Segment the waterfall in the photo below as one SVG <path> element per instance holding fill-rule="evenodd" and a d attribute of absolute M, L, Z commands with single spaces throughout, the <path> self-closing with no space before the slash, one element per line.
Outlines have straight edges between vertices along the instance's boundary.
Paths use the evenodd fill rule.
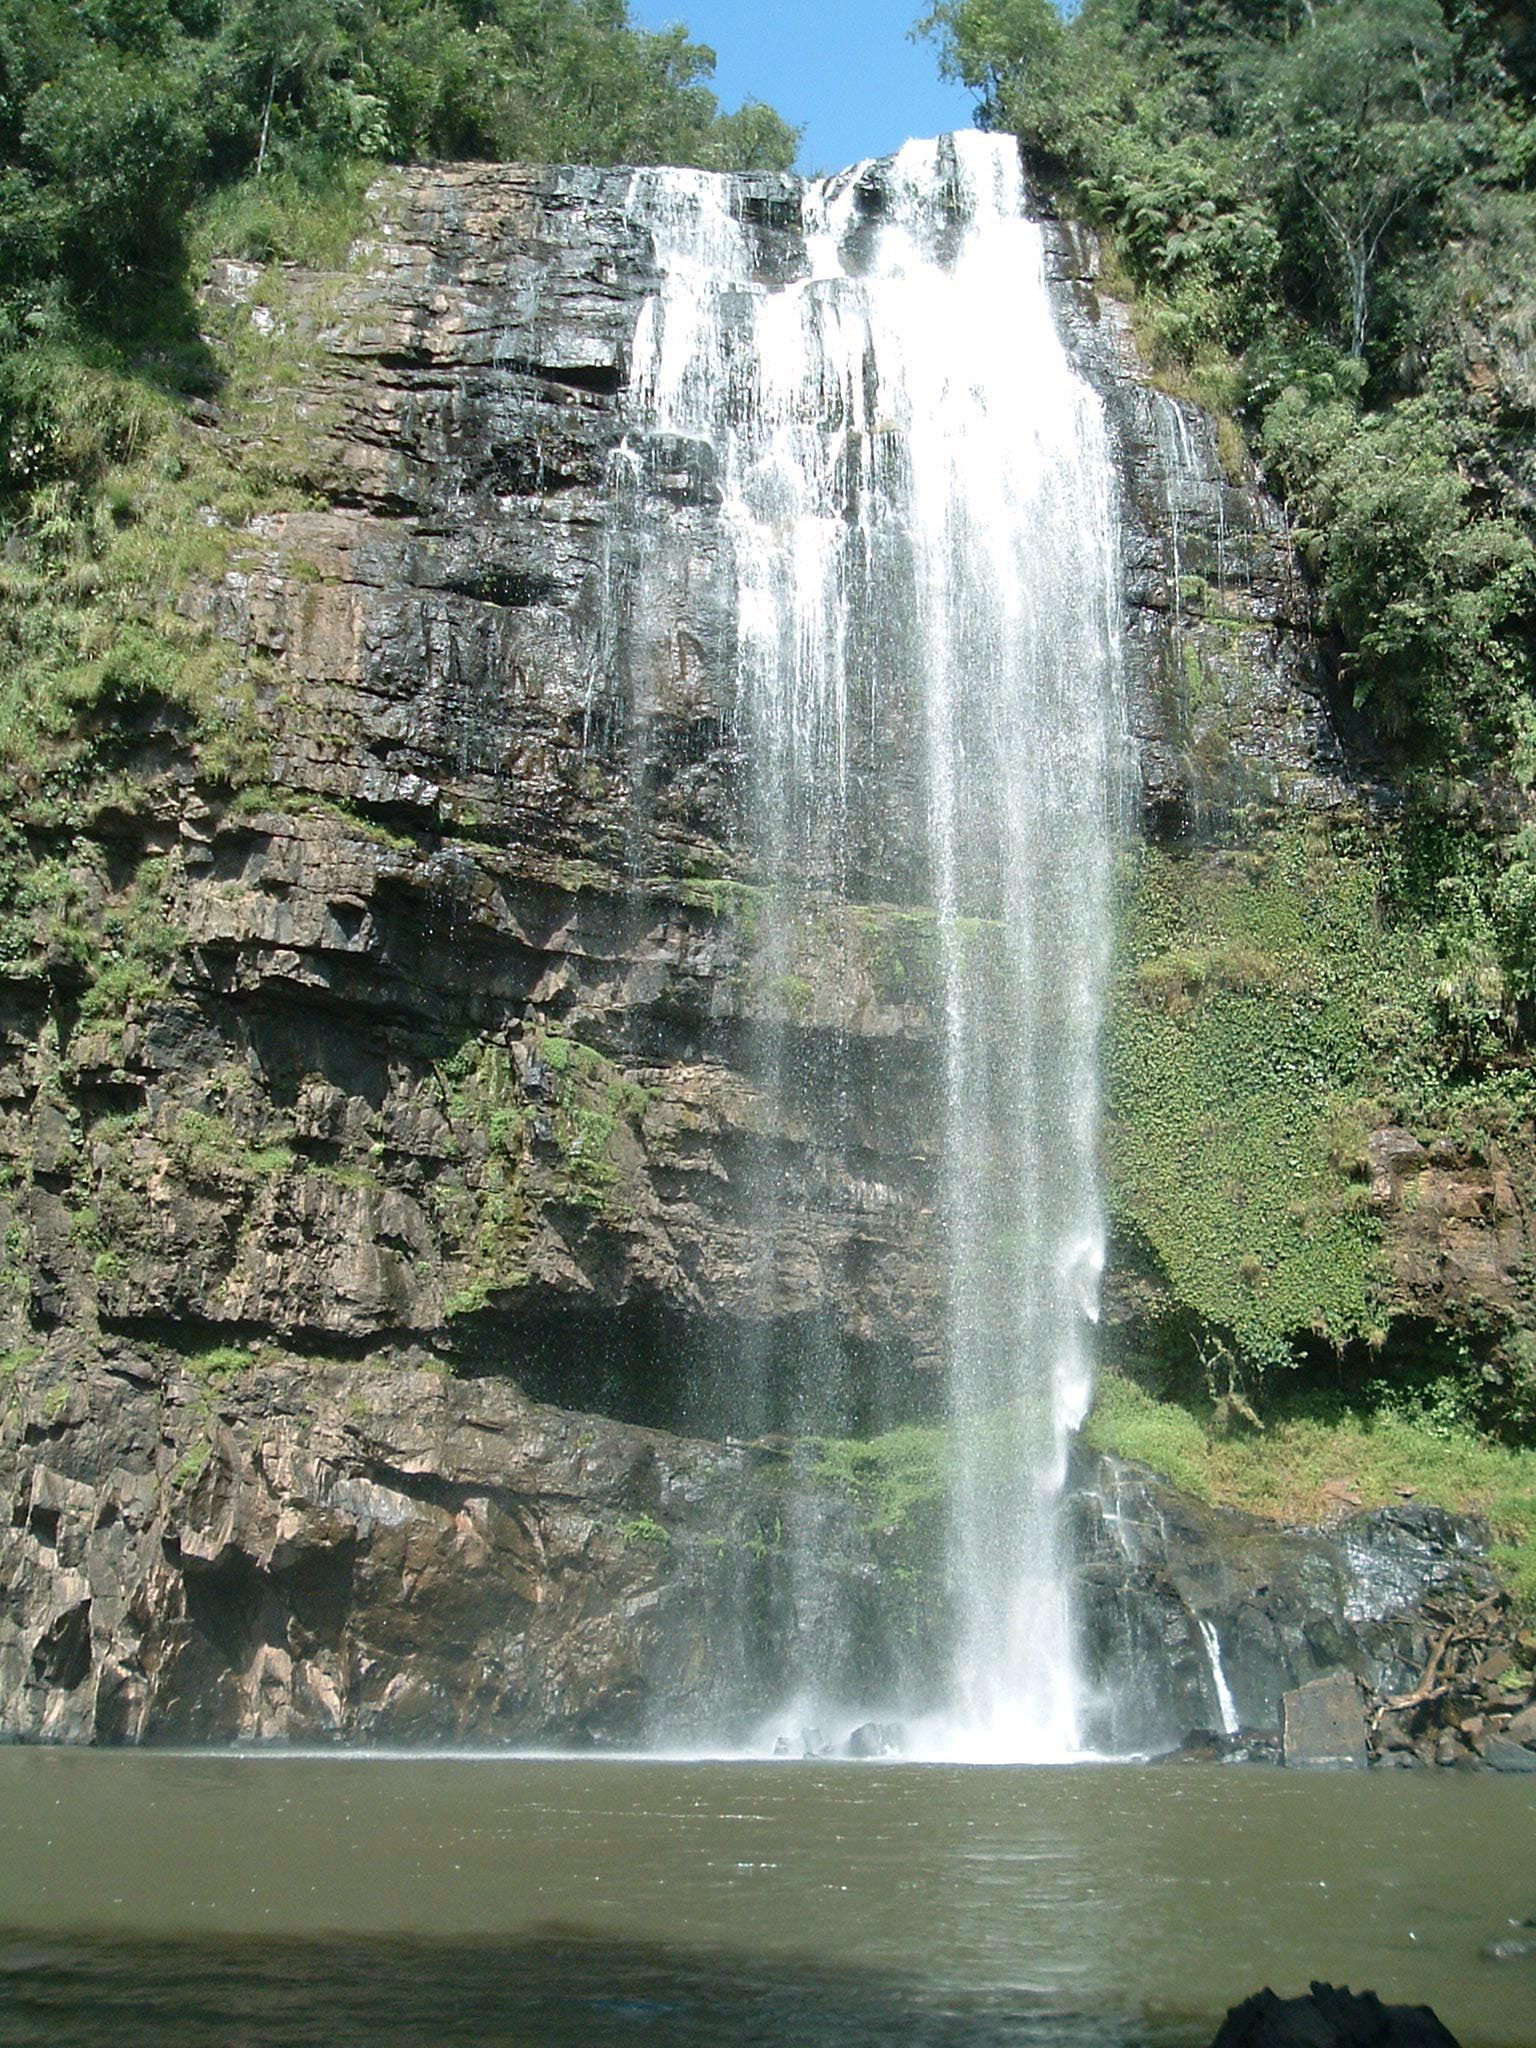
<path fill-rule="evenodd" d="M 925 1743 L 935 1753 L 1004 1760 L 1068 1755 L 1080 1746 L 1072 1621 L 1056 1526 L 1070 1434 L 1086 1413 L 1104 1232 L 1096 1174 L 1097 1052 L 1124 725 L 1117 654 L 1118 583 L 1111 469 L 1099 401 L 1070 365 L 1052 319 L 1040 226 L 1027 218 L 1017 150 L 1005 138 L 968 134 L 906 145 L 894 158 L 802 191 L 803 240 L 787 275 L 763 275 L 760 247 L 726 177 L 680 170 L 635 173 L 629 211 L 649 232 L 660 277 L 636 332 L 629 394 L 636 447 L 707 480 L 734 594 L 733 715 L 746 765 L 748 866 L 767 885 L 756 938 L 759 976 L 788 983 L 811 947 L 838 943 L 817 905 L 905 887 L 933 916 L 937 1215 L 943 1241 L 947 1401 L 954 1473 L 948 1516 L 950 1679 Z M 782 1098 L 818 1086 L 825 1127 L 848 1138 L 834 1028 L 808 1078 L 790 1016 L 765 1023 L 760 1068 Z M 891 848 L 870 821 L 870 782 L 905 791 L 905 846 Z M 767 1289 L 784 1223 L 765 1184 L 761 1235 Z M 755 1361 L 760 1413 L 785 1427 L 767 1356 Z M 798 1530 L 801 1576 L 815 1572 L 815 1530 Z"/>
<path fill-rule="evenodd" d="M 1219 1635 L 1214 1624 L 1205 1615 L 1196 1615 L 1196 1621 L 1206 1653 L 1223 1733 L 1229 1737 L 1236 1737 L 1241 1731 L 1240 1720 L 1225 1672 L 1220 1646 Z"/>

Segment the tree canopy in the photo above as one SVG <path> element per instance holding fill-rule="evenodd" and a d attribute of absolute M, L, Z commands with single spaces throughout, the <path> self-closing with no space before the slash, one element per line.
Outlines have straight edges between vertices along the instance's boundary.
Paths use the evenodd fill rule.
<path fill-rule="evenodd" d="M 320 188 L 350 163 L 460 157 L 533 161 L 677 162 L 724 168 L 788 168 L 798 137 L 771 109 L 753 104 L 723 115 L 709 86 L 714 54 L 677 26 L 653 33 L 631 23 L 624 0 L 0 0 L 0 349 L 73 321 L 110 329 L 133 291 L 177 277 L 188 208 L 195 200 L 244 180 L 278 177 Z"/>
<path fill-rule="evenodd" d="M 1536 640 L 1536 382 L 1529 342 L 1536 325 L 1536 14 L 1511 0 L 1088 0 L 1067 20 L 1046 0 L 938 0 L 918 28 L 937 40 L 943 70 L 976 90 L 981 121 L 1018 132 L 1037 176 L 1108 232 L 1154 361 L 1193 394 L 1240 421 L 1275 486 L 1287 497 L 1321 578 L 1325 613 L 1338 635 L 1340 671 L 1386 744 L 1446 762 L 1510 746 L 1529 725 Z"/>

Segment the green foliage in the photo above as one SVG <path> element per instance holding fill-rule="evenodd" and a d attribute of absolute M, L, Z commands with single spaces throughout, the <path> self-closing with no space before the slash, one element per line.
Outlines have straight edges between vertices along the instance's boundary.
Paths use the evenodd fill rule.
<path fill-rule="evenodd" d="M 868 1439 L 818 1439 L 814 1444 L 820 1472 L 846 1486 L 859 1503 L 867 1524 L 875 1531 L 898 1527 L 924 1511 L 938 1511 L 946 1499 L 950 1453 L 948 1430 L 937 1425 L 909 1424 Z"/>
<path fill-rule="evenodd" d="M 1380 876 L 1369 856 L 1346 858 L 1297 834 L 1240 868 L 1143 855 L 1129 892 L 1125 945 L 1114 995 L 1107 1061 L 1108 1159 L 1113 1208 L 1120 1228 L 1150 1249 L 1180 1304 L 1218 1331 L 1251 1369 L 1285 1366 L 1299 1332 L 1344 1344 L 1375 1325 L 1372 1270 L 1379 1230 L 1334 1162 L 1337 1123 L 1380 1077 L 1368 1045 L 1384 1029 L 1377 1016 L 1378 977 L 1389 971 L 1373 917 Z"/>
<path fill-rule="evenodd" d="M 182 1110 L 163 1135 L 167 1152 L 183 1172 L 193 1179 L 265 1179 L 285 1173 L 294 1165 L 294 1154 L 287 1144 L 249 1144 L 237 1125 L 227 1116 L 207 1111 Z"/>
<path fill-rule="evenodd" d="M 674 26 L 654 33 L 631 22 L 624 0 L 325 0 L 209 0 L 194 7 L 79 6 L 57 0 L 0 0 L 0 348 L 73 317 L 110 330 L 176 284 L 190 202 L 247 181 L 278 180 L 279 197 L 306 193 L 367 163 L 461 156 L 532 161 L 668 161 L 748 168 L 787 168 L 797 135 L 761 105 L 722 118 L 708 85 L 714 54 Z M 247 203 L 248 230 L 274 254 L 284 243 L 274 208 Z"/>
<path fill-rule="evenodd" d="M 1264 415 L 1263 449 L 1306 524 L 1297 534 L 1322 578 L 1326 615 L 1344 637 L 1343 671 L 1353 683 L 1356 703 L 1375 709 L 1379 726 L 1393 738 L 1454 739 L 1470 713 L 1487 729 L 1506 716 L 1526 676 L 1518 631 L 1536 599 L 1536 546 L 1511 518 L 1476 511 L 1443 395 L 1431 392 L 1362 417 L 1341 399 L 1318 401 L 1315 388 L 1294 379 L 1283 384 Z"/>
<path fill-rule="evenodd" d="M 1125 1254 L 1145 1267 L 1162 1300 L 1159 1354 L 1172 1383 L 1230 1378 L 1230 1391 L 1257 1393 L 1282 1369 L 1324 1353 L 1374 1354 L 1413 1305 L 1398 1292 L 1384 1250 L 1366 1143 L 1370 1130 L 1396 1124 L 1486 1163 L 1536 1107 L 1536 1076 L 1516 1043 L 1530 960 L 1524 893 L 1529 849 L 1499 871 L 1475 825 L 1442 796 L 1420 789 L 1398 825 L 1286 825 L 1241 852 L 1140 850 L 1127 877 L 1106 1055 L 1106 1165 L 1114 1227 Z M 1536 1420 L 1536 1336 L 1514 1324 L 1470 1333 L 1459 1357 L 1448 1334 L 1444 1371 L 1463 1385 L 1466 1419 L 1522 1437 Z"/>
<path fill-rule="evenodd" d="M 625 1548 L 637 1546 L 665 1546 L 671 1543 L 671 1532 L 655 1518 L 646 1512 L 632 1517 L 620 1520 L 617 1525 L 617 1533 Z"/>
<path fill-rule="evenodd" d="M 1435 0 L 1088 0 L 1065 22 L 1045 0 L 940 0 L 919 26 L 938 41 L 941 67 L 978 90 L 983 121 L 1018 131 L 1042 176 L 1107 233 L 1106 282 L 1133 295 L 1136 332 L 1169 389 L 1242 419 L 1303 528 L 1354 695 L 1385 742 L 1418 757 L 1455 758 L 1469 747 L 1502 749 L 1530 717 L 1536 589 L 1532 502 L 1522 456 L 1536 411 L 1529 361 L 1536 226 L 1529 54 L 1511 15 L 1480 5 L 1444 11 Z M 1223 435 L 1232 458 L 1240 454 L 1239 428 L 1228 416 Z"/>

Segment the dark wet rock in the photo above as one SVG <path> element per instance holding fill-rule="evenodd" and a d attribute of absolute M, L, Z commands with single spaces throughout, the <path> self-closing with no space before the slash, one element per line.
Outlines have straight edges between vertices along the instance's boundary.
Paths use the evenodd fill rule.
<path fill-rule="evenodd" d="M 868 1722 L 856 1727 L 847 1738 L 847 1752 L 850 1757 L 867 1759 L 900 1756 L 906 1747 L 903 1727 L 894 1723 Z"/>
<path fill-rule="evenodd" d="M 1317 1679 L 1283 1695 L 1283 1761 L 1288 1768 L 1364 1768 L 1367 1761 L 1366 1729 L 1362 1692 L 1358 1679 L 1348 1674 L 1335 1674 Z"/>
<path fill-rule="evenodd" d="M 1536 1702 L 1523 1708 L 1512 1716 L 1504 1732 L 1511 1741 L 1536 1749 Z"/>
<path fill-rule="evenodd" d="M 1268 1988 L 1230 2009 L 1210 2048 L 1458 2048 L 1455 2039 L 1428 2007 L 1385 2005 L 1374 1992 L 1352 1993 L 1346 1988 L 1314 1982 L 1307 1996 L 1283 2000 Z"/>
<path fill-rule="evenodd" d="M 1280 1735 L 1273 1731 L 1254 1731 L 1240 1735 L 1228 1735 L 1218 1730 L 1190 1730 L 1177 1747 L 1159 1754 L 1154 1760 L 1160 1764 L 1277 1764 L 1280 1760 Z"/>
<path fill-rule="evenodd" d="M 1195 406 L 1153 388 L 1133 340 L 1127 307 L 1100 290 L 1094 237 L 1066 223 L 1051 224 L 1048 257 L 1057 307 L 1076 361 L 1103 396 L 1123 487 L 1122 532 L 1130 626 L 1125 642 L 1132 713 L 1141 765 L 1144 818 L 1153 837 L 1180 840 L 1217 831 L 1245 806 L 1329 808 L 1358 801 L 1369 780 L 1341 747 L 1317 631 L 1316 601 L 1287 535 L 1284 518 L 1249 462 L 1224 455 L 1214 421 Z"/>
<path fill-rule="evenodd" d="M 67 1409 L 26 1373 L 0 1424 L 0 1577 L 10 1590 L 0 1617 L 0 1725 L 26 1739 L 123 1741 L 292 1740 L 637 1742 L 681 1721 L 743 1730 L 787 1659 L 787 1634 L 816 1620 L 791 1598 L 783 1560 L 762 1538 L 776 1510 L 746 1452 L 569 1414 L 528 1401 L 503 1380 L 458 1381 L 422 1367 L 253 1360 L 248 1371 L 213 1389 L 171 1368 L 150 1384 L 99 1368 L 73 1381 Z M 851 1508 L 827 1501 L 829 1537 L 857 1555 L 858 1532 Z M 739 1624 L 744 1607 L 764 1617 L 753 1634 Z"/>
<path fill-rule="evenodd" d="M 1282 1694 L 1342 1670 L 1381 1698 L 1409 1690 L 1422 1672 L 1431 1631 L 1422 1610 L 1425 1601 L 1459 1612 L 1498 1591 L 1486 1559 L 1488 1531 L 1481 1521 L 1415 1505 L 1372 1511 L 1326 1528 L 1293 1529 L 1194 1502 L 1140 1465 L 1079 1452 L 1073 1467 L 1068 1532 L 1089 1686 L 1103 1704 L 1089 1734 L 1094 1747 L 1114 1751 L 1168 1749 L 1191 1727 L 1216 1728 L 1222 1721 L 1215 1657 L 1243 1735 L 1280 1724 Z"/>
<path fill-rule="evenodd" d="M 625 1425 L 532 1402 L 503 1377 L 456 1378 L 425 1354 L 352 1363 L 256 1350 L 191 1360 L 122 1342 L 66 1368 L 46 1355 L 5 1375 L 0 1441 L 0 1727 L 32 1740 L 638 1741 L 700 1726 L 744 1738 L 808 1642 L 843 1697 L 934 1688 L 942 1652 L 903 1675 L 870 1663 L 876 1635 L 852 1641 L 834 1616 L 880 1612 L 909 1594 L 910 1558 L 892 1571 L 860 1502 L 800 1469 L 823 1543 L 820 1581 L 808 1585 L 777 1539 L 787 1455 Z M 1170 1747 L 1207 1702 L 1211 1673 L 1189 1598 L 1216 1620 L 1246 1727 L 1212 1755 L 1263 1757 L 1283 1690 L 1312 1675 L 1313 1644 L 1348 1639 L 1375 1684 L 1405 1684 L 1426 1628 L 1411 1599 L 1485 1571 L 1453 1524 L 1438 1551 L 1420 1524 L 1386 1584 L 1407 1606 L 1368 1610 L 1345 1561 L 1362 1548 L 1382 1558 L 1382 1533 L 1288 1532 L 1206 1512 L 1144 1475 L 1136 1483 L 1158 1507 L 1131 1564 L 1122 1548 L 1110 1576 L 1098 1511 L 1075 1524 L 1092 1539 L 1077 1579 L 1091 1641 L 1108 1644 L 1140 1742 L 1100 1738 L 1097 1747 Z M 822 1730 L 806 1728 L 797 1750 L 820 1757 L 834 1747 Z M 898 1747 L 900 1730 L 873 1722 L 859 1740 Z"/>

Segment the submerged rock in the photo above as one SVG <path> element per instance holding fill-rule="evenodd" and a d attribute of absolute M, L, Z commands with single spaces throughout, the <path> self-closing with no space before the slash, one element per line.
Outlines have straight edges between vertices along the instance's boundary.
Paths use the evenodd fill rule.
<path fill-rule="evenodd" d="M 1485 1945 L 1481 1952 L 1486 1959 L 1502 1963 L 1518 1963 L 1536 1960 L 1536 1915 L 1517 1924 L 1514 1934 L 1501 1937 Z"/>

